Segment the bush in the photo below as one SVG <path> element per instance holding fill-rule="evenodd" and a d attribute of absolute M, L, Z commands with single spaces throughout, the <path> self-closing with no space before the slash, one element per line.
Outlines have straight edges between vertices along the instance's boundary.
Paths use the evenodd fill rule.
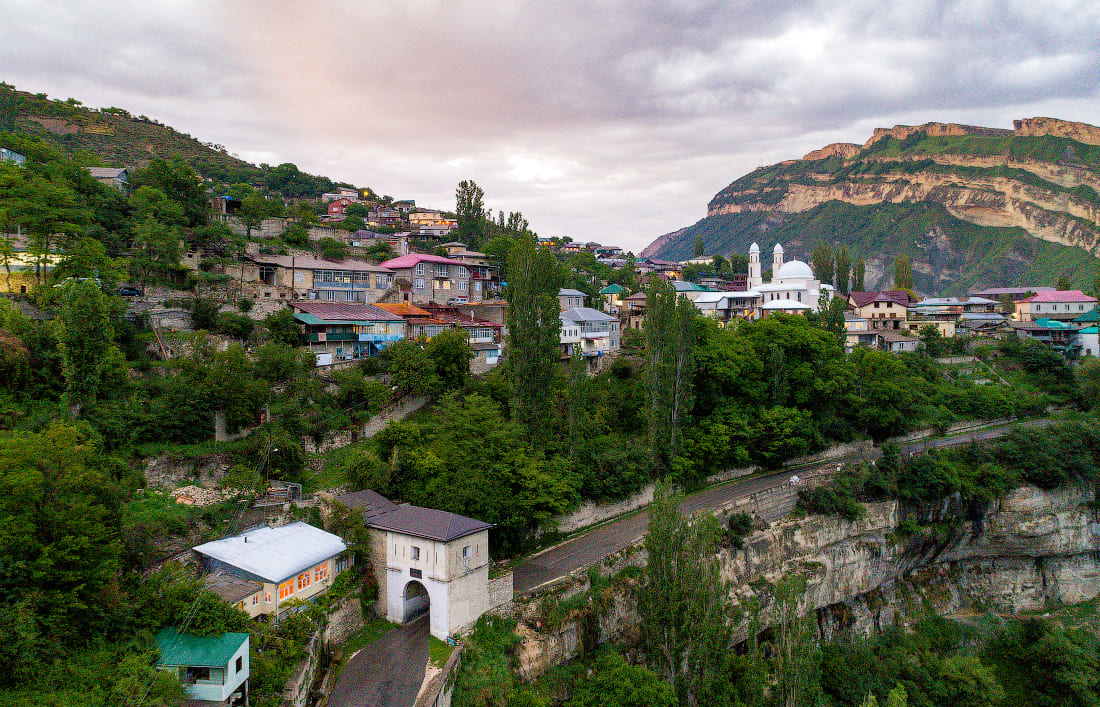
<path fill-rule="evenodd" d="M 192 321 L 195 328 L 210 331 L 215 329 L 219 310 L 217 303 L 207 298 L 196 298 L 192 303 L 191 309 Z"/>
<path fill-rule="evenodd" d="M 243 341 L 249 338 L 253 333 L 255 326 L 255 322 L 251 319 L 245 316 L 236 314 L 229 312 L 225 312 L 218 315 L 217 320 L 217 331 L 221 333 Z"/>
<path fill-rule="evenodd" d="M 241 298 L 237 304 L 238 309 L 243 313 L 247 313 L 251 311 L 254 305 L 253 299 L 245 298 Z"/>

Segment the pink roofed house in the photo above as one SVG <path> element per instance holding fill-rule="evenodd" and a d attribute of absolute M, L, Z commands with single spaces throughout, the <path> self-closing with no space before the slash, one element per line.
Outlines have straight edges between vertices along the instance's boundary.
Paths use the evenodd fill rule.
<path fill-rule="evenodd" d="M 426 304 L 433 301 L 447 304 L 464 303 L 481 299 L 480 293 L 475 293 L 471 287 L 471 270 L 468 264 L 445 257 L 429 254 L 410 253 L 384 262 L 381 266 L 393 271 L 406 300 L 419 304 Z"/>
<path fill-rule="evenodd" d="M 1022 322 L 1040 319 L 1050 319 L 1064 321 L 1071 321 L 1092 310 L 1097 305 L 1097 299 L 1077 290 L 1061 290 L 1039 292 L 1032 296 L 1015 302 L 1015 319 Z"/>

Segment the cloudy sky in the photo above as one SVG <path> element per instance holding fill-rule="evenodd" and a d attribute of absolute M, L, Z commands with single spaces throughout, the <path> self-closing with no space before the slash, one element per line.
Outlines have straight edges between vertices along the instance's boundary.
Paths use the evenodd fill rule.
<path fill-rule="evenodd" d="M 453 208 L 455 184 L 469 177 L 484 188 L 489 208 L 522 211 L 539 234 L 616 243 L 638 251 L 656 236 L 698 221 L 713 194 L 746 171 L 835 142 L 863 142 L 875 127 L 939 120 L 1010 128 L 1013 118 L 1047 115 L 1100 124 L 1100 3 L 1095 0 L 963 0 L 953 1 L 807 0 L 597 0 L 542 2 L 519 0 L 363 0 L 335 2 L 160 0 L 0 0 L 0 78 L 22 89 L 145 114 L 255 162 L 293 162 L 303 169 L 439 208 Z"/>

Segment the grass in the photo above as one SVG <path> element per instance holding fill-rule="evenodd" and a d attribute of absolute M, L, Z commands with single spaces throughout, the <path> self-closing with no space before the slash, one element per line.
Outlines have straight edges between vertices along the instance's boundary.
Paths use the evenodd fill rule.
<path fill-rule="evenodd" d="M 429 636 L 430 643 L 429 648 L 429 661 L 432 666 L 441 669 L 445 666 L 447 661 L 455 647 L 433 636 Z"/>
<path fill-rule="evenodd" d="M 375 618 L 368 623 L 360 630 L 348 638 L 341 647 L 344 652 L 344 660 L 363 648 L 378 640 L 391 630 L 396 629 L 398 625 L 381 618 Z"/>

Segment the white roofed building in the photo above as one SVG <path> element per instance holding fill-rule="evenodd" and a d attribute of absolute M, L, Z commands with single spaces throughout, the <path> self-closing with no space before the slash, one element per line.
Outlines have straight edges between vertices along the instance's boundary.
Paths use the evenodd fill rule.
<path fill-rule="evenodd" d="M 778 242 L 773 249 L 772 280 L 768 283 L 763 283 L 761 269 L 759 244 L 753 243 L 749 252 L 749 289 L 758 292 L 762 298 L 760 306 L 762 316 L 777 312 L 797 313 L 807 311 L 817 311 L 823 291 L 827 300 L 831 299 L 834 287 L 819 282 L 808 263 L 798 260 L 784 261 L 784 250 Z"/>
<path fill-rule="evenodd" d="M 575 353 L 587 357 L 597 358 L 618 350 L 620 346 L 621 332 L 620 320 L 616 317 L 588 307 L 573 307 L 561 312 L 560 317 L 561 321 L 560 342 L 565 356 L 570 356 Z"/>
<path fill-rule="evenodd" d="M 266 614 L 279 615 L 282 606 L 293 600 L 308 600 L 327 591 L 338 573 L 350 566 L 351 560 L 346 543 L 340 537 L 302 522 L 296 522 L 276 527 L 261 526 L 231 537 L 199 545 L 193 549 L 201 558 L 204 571 L 209 574 L 226 573 L 255 584 L 255 592 L 237 598 L 251 617 Z"/>

